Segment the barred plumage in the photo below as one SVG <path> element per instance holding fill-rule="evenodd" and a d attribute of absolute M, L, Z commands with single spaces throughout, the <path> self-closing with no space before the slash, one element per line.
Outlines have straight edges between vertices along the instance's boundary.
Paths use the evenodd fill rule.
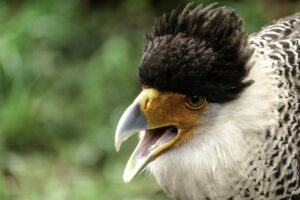
<path fill-rule="evenodd" d="M 166 157 L 152 163 L 151 170 L 168 193 L 176 199 L 256 199 L 300 199 L 300 13 L 281 19 L 268 26 L 263 27 L 260 31 L 249 36 L 248 40 L 250 47 L 254 52 L 249 63 L 252 68 L 247 80 L 252 79 L 257 83 L 245 90 L 239 100 L 234 101 L 229 107 L 240 110 L 235 112 L 251 112 L 241 107 L 248 105 L 238 107 L 237 103 L 249 98 L 249 106 L 254 106 L 262 102 L 269 105 L 261 108 L 272 112 L 268 114 L 245 114 L 245 121 L 249 120 L 253 125 L 262 126 L 251 131 L 247 128 L 239 127 L 242 134 L 258 134 L 250 137 L 245 136 L 242 143 L 250 147 L 243 149 L 226 147 L 219 143 L 219 150 L 209 154 L 210 150 L 199 152 L 199 157 L 208 154 L 212 156 L 216 153 L 231 151 L 246 151 L 246 156 L 238 159 L 229 157 L 227 162 L 235 162 L 236 166 L 232 166 L 229 171 L 227 165 L 222 166 L 222 157 L 215 160 L 219 163 L 220 170 L 219 174 L 224 180 L 214 180 L 205 170 L 209 171 L 211 166 L 197 168 L 204 171 L 192 173 L 192 177 L 198 178 L 196 187 L 192 178 L 178 185 L 170 182 L 170 177 L 165 177 L 160 170 L 171 170 L 170 174 L 182 173 L 181 166 L 174 170 L 168 163 L 176 164 Z M 196 153 L 185 148 L 186 153 L 178 152 L 172 152 L 171 159 L 176 159 L 176 153 L 182 156 L 188 154 L 192 155 Z M 211 130 L 213 125 L 223 127 L 225 122 L 220 122 L 207 127 Z M 234 139 L 226 145 L 234 145 L 238 141 Z M 258 95 L 254 94 L 253 99 L 247 96 L 256 92 L 262 92 Z M 205 128 L 201 126 L 200 134 L 205 134 Z M 184 177 L 178 177 L 171 180 L 178 181 Z M 244 159 L 245 164 L 241 164 L 239 159 Z M 187 194 L 188 189 L 195 195 Z M 229 113 L 227 119 L 234 118 Z M 204 162 L 211 163 L 210 160 L 203 159 Z M 266 96 L 268 92 L 272 93 L 270 97 Z M 213 131 L 206 131 L 208 136 Z M 187 189 L 181 184 L 188 184 Z M 265 82 L 259 79 L 270 79 Z M 222 133 L 227 134 L 225 127 Z M 242 114 L 235 116 L 243 118 Z M 215 115 L 215 113 L 210 113 L 206 115 Z M 261 122 L 254 117 L 261 118 Z M 237 121 L 243 121 L 240 119 L 233 119 Z M 187 169 L 185 173 L 191 173 Z M 201 179 L 206 180 L 202 184 Z M 251 91 L 251 89 L 262 91 Z M 272 121 L 267 124 L 268 119 Z M 197 177 L 197 173 L 202 175 Z M 227 184 L 227 186 L 220 185 Z"/>
<path fill-rule="evenodd" d="M 177 200 L 238 200 L 242 199 L 257 200 L 300 200 L 300 13 L 278 20 L 249 36 L 245 34 L 241 17 L 232 9 L 224 7 L 218 7 L 214 4 L 206 7 L 199 6 L 193 9 L 190 4 L 181 12 L 175 10 L 157 20 L 151 33 L 147 38 L 139 70 L 139 78 L 144 90 L 124 113 L 118 125 L 116 136 L 116 148 L 131 135 L 131 131 L 142 131 L 139 144 L 129 160 L 124 175 L 124 181 L 130 181 L 136 173 L 147 166 L 170 197 Z"/>
<path fill-rule="evenodd" d="M 272 64 L 269 66 L 263 66 L 268 68 L 276 74 L 273 78 L 276 80 L 276 85 L 278 88 L 278 101 L 276 107 L 275 114 L 277 123 L 273 126 L 268 128 L 265 137 L 265 142 L 263 150 L 267 156 L 262 165 L 266 170 L 262 173 L 261 177 L 249 176 L 259 185 L 264 185 L 264 187 L 258 187 L 260 192 L 259 196 L 272 199 L 300 199 L 300 12 L 295 15 L 281 19 L 268 26 L 263 27 L 258 33 L 252 34 L 249 38 L 251 47 L 255 49 L 255 53 L 263 55 L 265 58 L 270 60 Z M 251 163 L 255 163 L 261 158 L 259 157 Z M 250 196 L 251 192 L 244 192 Z"/>

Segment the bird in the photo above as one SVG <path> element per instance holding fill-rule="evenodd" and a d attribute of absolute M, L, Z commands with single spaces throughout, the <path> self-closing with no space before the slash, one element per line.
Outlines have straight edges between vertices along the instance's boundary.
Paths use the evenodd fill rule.
<path fill-rule="evenodd" d="M 132 180 L 140 171 L 147 170 L 152 174 L 170 199 L 185 200 L 281 199 L 300 200 L 300 13 L 278 19 L 263 27 L 255 33 L 246 34 L 242 17 L 232 8 L 213 3 L 205 6 L 189 4 L 182 9 L 175 9 L 157 18 L 151 31 L 146 36 L 137 75 L 141 91 L 121 116 L 116 128 L 115 139 L 115 147 L 118 152 L 121 144 L 134 135 L 139 135 L 139 141 L 125 168 L 123 178 L 126 183 Z"/>

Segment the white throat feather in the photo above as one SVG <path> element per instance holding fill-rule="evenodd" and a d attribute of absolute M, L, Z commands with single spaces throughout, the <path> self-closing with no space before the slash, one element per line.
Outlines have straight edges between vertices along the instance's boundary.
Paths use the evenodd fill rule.
<path fill-rule="evenodd" d="M 278 93 L 275 79 L 276 75 L 272 67 L 272 63 L 258 54 L 254 54 L 251 59 L 256 61 L 253 65 L 249 75 L 247 79 L 251 79 L 255 82 L 246 89 L 236 100 L 223 104 L 209 104 L 201 119 L 201 124 L 191 140 L 177 148 L 171 150 L 158 158 L 150 164 L 148 168 L 154 175 L 159 183 L 171 197 L 175 197 L 179 199 L 199 200 L 199 197 L 208 197 L 225 199 L 236 192 L 233 186 L 239 182 L 246 179 L 248 161 L 252 159 L 254 155 L 262 153 L 262 148 L 264 141 L 264 135 L 267 128 L 276 122 L 274 111 L 278 102 Z"/>

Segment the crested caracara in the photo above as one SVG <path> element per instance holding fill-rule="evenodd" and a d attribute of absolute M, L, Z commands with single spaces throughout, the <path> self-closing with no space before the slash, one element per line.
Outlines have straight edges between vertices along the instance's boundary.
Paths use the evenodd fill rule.
<path fill-rule="evenodd" d="M 259 32 L 249 35 L 245 33 L 242 19 L 233 9 L 212 4 L 206 7 L 198 6 L 193 8 L 190 4 L 181 11 L 173 10 L 170 14 L 165 14 L 156 21 L 151 33 L 147 35 L 141 61 L 137 71 L 142 90 L 138 96 L 123 114 L 118 124 L 115 137 L 116 150 L 119 150 L 121 143 L 139 131 L 140 139 L 138 145 L 128 161 L 123 177 L 125 182 L 129 181 L 140 171 L 147 167 L 170 197 L 178 200 L 225 199 L 300 199 L 300 13 L 279 20 L 270 25 L 263 27 Z"/>

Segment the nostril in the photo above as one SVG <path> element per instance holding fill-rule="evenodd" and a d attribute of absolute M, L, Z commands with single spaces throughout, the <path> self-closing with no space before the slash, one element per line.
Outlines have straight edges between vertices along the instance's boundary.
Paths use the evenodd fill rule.
<path fill-rule="evenodd" d="M 144 110 L 148 110 L 147 109 L 149 106 L 150 101 L 149 98 L 146 98 L 144 105 Z"/>

